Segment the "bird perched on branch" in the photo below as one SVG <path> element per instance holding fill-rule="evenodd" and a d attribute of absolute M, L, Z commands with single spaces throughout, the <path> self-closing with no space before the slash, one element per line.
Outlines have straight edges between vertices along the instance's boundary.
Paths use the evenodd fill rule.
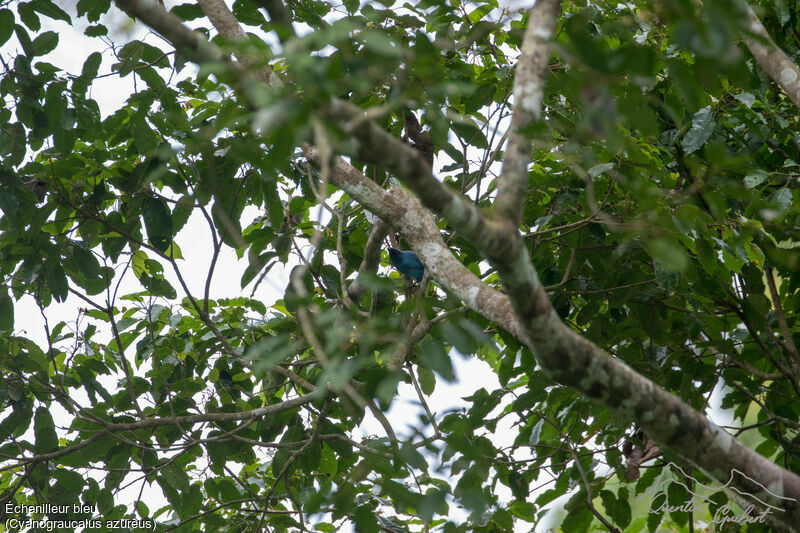
<path fill-rule="evenodd" d="M 392 265 L 401 273 L 412 278 L 418 282 L 422 280 L 425 268 L 424 265 L 413 251 L 402 251 L 391 246 L 388 250 Z"/>

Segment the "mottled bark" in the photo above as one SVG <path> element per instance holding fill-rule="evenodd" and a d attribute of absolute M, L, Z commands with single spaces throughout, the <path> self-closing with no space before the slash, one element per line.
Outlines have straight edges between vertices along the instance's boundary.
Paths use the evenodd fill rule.
<path fill-rule="evenodd" d="M 498 180 L 497 197 L 494 204 L 497 215 L 507 219 L 516 226 L 521 220 L 527 195 L 528 181 L 528 167 L 531 162 L 531 140 L 522 130 L 541 117 L 543 91 L 547 65 L 550 57 L 550 47 L 548 41 L 552 38 L 560 11 L 560 0 L 538 0 L 530 12 L 528 26 L 525 33 L 520 57 L 517 63 L 513 89 L 514 102 L 512 118 L 508 138 L 508 143 L 503 160 L 501 174 Z"/>
<path fill-rule="evenodd" d="M 183 25 L 183 21 L 175 15 L 166 11 L 163 7 L 150 0 L 117 0 L 116 5 L 134 19 L 140 19 L 172 43 L 174 47 L 191 59 L 201 61 L 218 61 L 223 59 L 223 55 L 217 47 L 210 45 L 200 33 L 195 32 Z"/>
<path fill-rule="evenodd" d="M 785 92 L 796 106 L 800 108 L 800 70 L 795 62 L 790 59 L 783 50 L 778 47 L 769 35 L 751 6 L 744 1 L 744 6 L 748 19 L 747 28 L 748 32 L 743 33 L 742 38 L 758 64 Z"/>
<path fill-rule="evenodd" d="M 242 39 L 246 39 L 247 35 L 242 28 L 234 15 L 227 6 L 223 0 L 198 0 L 198 4 L 217 30 L 221 36 L 230 41 Z M 262 65 L 258 74 L 261 79 L 270 84 L 279 86 L 281 82 L 274 73 L 273 69 L 268 65 Z M 237 52 L 235 57 L 244 64 L 249 66 L 257 63 L 256 58 Z"/>
<path fill-rule="evenodd" d="M 220 34 L 226 39 L 231 40 L 247 37 L 245 33 L 241 27 L 238 21 L 222 0 L 198 0 L 198 4 Z"/>
<path fill-rule="evenodd" d="M 485 284 L 453 256 L 443 239 L 433 216 L 420 202 L 419 198 L 402 187 L 395 187 L 388 191 L 367 178 L 355 168 L 340 158 L 336 158 L 332 166 L 330 176 L 331 182 L 379 217 L 394 227 L 415 251 L 435 280 L 464 301 L 466 305 L 502 327 L 518 338 L 522 335 L 508 298 L 503 294 Z M 319 154 L 313 147 L 306 145 L 303 150 L 312 164 L 319 165 Z M 417 152 L 394 137 L 397 143 L 412 152 Z"/>

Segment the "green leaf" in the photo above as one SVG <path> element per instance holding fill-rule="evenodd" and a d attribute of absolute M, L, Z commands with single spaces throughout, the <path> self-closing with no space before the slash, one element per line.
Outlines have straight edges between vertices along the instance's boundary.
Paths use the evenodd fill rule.
<path fill-rule="evenodd" d="M 420 359 L 430 368 L 436 372 L 446 380 L 452 383 L 455 379 L 455 375 L 452 366 L 452 362 L 447 352 L 441 343 L 425 337 L 419 344 Z"/>
<path fill-rule="evenodd" d="M 319 471 L 321 473 L 329 478 L 335 476 L 338 470 L 338 462 L 334 452 L 327 444 L 323 444 L 321 448 L 321 452 L 319 464 Z"/>
<path fill-rule="evenodd" d="M 539 444 L 542 431 L 545 422 L 544 419 L 540 419 L 533 428 L 531 432 L 531 435 L 528 441 L 531 446 L 535 446 Z"/>
<path fill-rule="evenodd" d="M 237 248 L 243 243 L 241 223 L 239 218 L 236 213 L 226 208 L 226 204 L 218 199 L 214 203 L 211 211 L 213 220 L 223 242 L 232 248 Z"/>
<path fill-rule="evenodd" d="M 356 528 L 356 531 L 367 533 L 378 533 L 381 529 L 376 518 L 376 515 L 369 505 L 362 505 L 357 507 L 353 516 Z"/>
<path fill-rule="evenodd" d="M 5 44 L 10 38 L 14 30 L 14 21 L 15 21 L 13 13 L 7 9 L 0 9 L 0 45 Z"/>
<path fill-rule="evenodd" d="M 45 279 L 50 290 L 57 301 L 62 302 L 67 299 L 69 283 L 61 265 L 59 264 L 48 264 L 45 269 Z"/>
<path fill-rule="evenodd" d="M 9 436 L 19 437 L 28 429 L 33 413 L 33 402 L 32 398 L 27 397 L 18 401 L 11 402 L 13 411 L 0 422 L 0 442 L 6 442 Z"/>
<path fill-rule="evenodd" d="M 33 8 L 38 12 L 52 19 L 65 21 L 71 24 L 71 19 L 68 14 L 50 0 L 33 0 L 31 3 Z"/>
<path fill-rule="evenodd" d="M 509 511 L 515 516 L 527 522 L 534 522 L 536 518 L 535 512 L 537 508 L 532 503 L 521 501 L 516 501 L 511 504 Z"/>
<path fill-rule="evenodd" d="M 79 0 L 77 3 L 77 12 L 79 16 L 87 15 L 86 16 L 89 22 L 97 22 L 101 15 L 105 14 L 109 9 L 111 4 L 111 0 Z"/>
<path fill-rule="evenodd" d="M 474 24 L 484 18 L 484 16 L 491 12 L 493 10 L 493 6 L 489 4 L 485 4 L 480 6 L 469 13 L 468 18 L 471 24 Z"/>
<path fill-rule="evenodd" d="M 568 511 L 567 515 L 561 524 L 561 529 L 565 531 L 576 532 L 576 533 L 588 531 L 589 525 L 591 524 L 593 516 L 589 510 L 585 505 L 577 506 L 573 509 Z M 585 493 L 582 491 L 578 491 L 567 504 L 569 506 L 573 499 L 577 499 L 585 501 L 586 497 Z"/>
<path fill-rule="evenodd" d="M 624 529 L 631 523 L 631 510 L 628 501 L 628 493 L 626 487 L 620 487 L 620 498 L 612 492 L 608 490 L 601 490 L 600 496 L 607 513 L 611 517 L 615 524 Z"/>
<path fill-rule="evenodd" d="M 448 493 L 437 488 L 433 488 L 428 490 L 419 505 L 418 509 L 420 516 L 425 523 L 430 523 L 436 513 L 446 514 L 447 507 L 446 498 Z"/>
<path fill-rule="evenodd" d="M 86 60 L 83 65 L 81 76 L 86 79 L 93 79 L 97 76 L 100 65 L 102 61 L 102 56 L 99 52 L 95 52 L 90 54 Z"/>
<path fill-rule="evenodd" d="M 422 390 L 426 395 L 430 395 L 434 392 L 436 384 L 436 380 L 434 372 L 428 368 L 421 366 L 417 368 L 418 373 L 420 386 Z"/>
<path fill-rule="evenodd" d="M 463 355 L 469 355 L 474 353 L 477 349 L 477 344 L 472 336 L 466 331 L 450 321 L 446 321 L 442 323 L 440 328 L 443 336 L 448 343 L 459 351 Z"/>
<path fill-rule="evenodd" d="M 172 241 L 172 221 L 169 209 L 165 201 L 159 198 L 149 197 L 143 201 L 142 212 L 148 237 L 152 245 L 159 251 L 164 252 L 168 249 Z"/>
<path fill-rule="evenodd" d="M 33 32 L 38 32 L 41 28 L 41 24 L 39 18 L 30 2 L 26 2 L 18 5 L 17 12 L 22 22 Z"/>
<path fill-rule="evenodd" d="M 364 30 L 360 36 L 363 41 L 366 48 L 378 54 L 391 58 L 398 57 L 402 52 L 402 50 L 385 32 L 373 30 Z"/>
<path fill-rule="evenodd" d="M 452 124 L 452 128 L 463 140 L 465 142 L 479 148 L 488 148 L 488 141 L 483 131 L 473 123 L 467 119 L 463 121 L 455 122 Z"/>
<path fill-rule="evenodd" d="M 49 410 L 43 407 L 38 407 L 34 416 L 34 431 L 36 446 L 36 452 L 39 454 L 48 453 L 54 451 L 58 448 L 58 438 L 56 434 L 54 422 Z"/>
<path fill-rule="evenodd" d="M 663 510 L 658 512 L 650 512 L 647 517 L 647 525 L 649 533 L 655 533 L 661 523 L 663 516 Z"/>
<path fill-rule="evenodd" d="M 735 95 L 734 96 L 735 99 L 745 105 L 748 109 L 752 107 L 755 102 L 755 96 L 748 92 L 743 92 Z"/>
<path fill-rule="evenodd" d="M 72 502 L 76 502 L 82 490 L 86 483 L 85 479 L 80 473 L 70 470 L 62 468 L 58 468 L 53 472 L 53 476 L 57 481 L 54 489 L 65 496 L 65 501 Z M 50 494 L 52 497 L 52 488 Z"/>
<path fill-rule="evenodd" d="M 791 17 L 789 8 L 785 0 L 773 0 L 776 14 L 781 27 L 785 26 L 789 22 Z"/>
<path fill-rule="evenodd" d="M 777 207 L 781 212 L 785 212 L 790 206 L 792 202 L 792 191 L 788 188 L 782 188 L 773 195 L 772 201 Z"/>
<path fill-rule="evenodd" d="M 744 183 L 747 189 L 751 189 L 759 185 L 765 181 L 769 177 L 769 173 L 766 172 L 760 169 L 755 169 L 747 174 L 744 179 Z"/>
<path fill-rule="evenodd" d="M 684 250 L 668 240 L 659 238 L 648 241 L 647 246 L 654 258 L 658 260 L 665 269 L 676 272 L 681 272 L 685 270 L 688 265 L 688 258 Z"/>
<path fill-rule="evenodd" d="M 57 47 L 59 39 L 58 34 L 52 31 L 48 31 L 41 34 L 33 40 L 32 44 L 31 55 L 36 56 L 40 56 L 48 54 Z"/>
<path fill-rule="evenodd" d="M 710 137 L 713 132 L 715 124 L 713 118 L 713 113 L 710 106 L 706 106 L 695 113 L 692 119 L 691 127 L 684 137 L 682 143 L 685 153 L 690 154 L 696 151 L 704 145 Z"/>
<path fill-rule="evenodd" d="M 520 472 L 516 470 L 510 470 L 508 478 L 509 486 L 515 499 L 519 501 L 525 501 L 529 494 L 529 484 L 525 476 Z"/>
<path fill-rule="evenodd" d="M 176 15 L 185 21 L 189 21 L 204 17 L 203 11 L 198 4 L 184 3 L 171 8 L 170 12 Z"/>
<path fill-rule="evenodd" d="M 93 277 L 98 275 L 100 267 L 99 263 L 92 252 L 80 245 L 75 245 L 71 257 L 71 266 L 77 271 L 88 277 Z"/>
<path fill-rule="evenodd" d="M 167 54 L 158 48 L 142 41 L 137 40 L 128 43 L 119 51 L 118 56 L 121 60 L 112 66 L 112 70 L 119 72 L 120 76 L 125 76 L 131 73 L 137 67 L 144 65 L 160 67 L 165 68 L 169 68 L 169 60 Z"/>
<path fill-rule="evenodd" d="M 96 25 L 92 25 L 87 27 L 84 32 L 88 37 L 95 37 L 108 35 L 108 28 L 100 23 Z"/>
<path fill-rule="evenodd" d="M 0 290 L 0 332 L 5 332 L 13 330 L 14 324 L 14 307 L 13 302 L 6 290 Z"/>

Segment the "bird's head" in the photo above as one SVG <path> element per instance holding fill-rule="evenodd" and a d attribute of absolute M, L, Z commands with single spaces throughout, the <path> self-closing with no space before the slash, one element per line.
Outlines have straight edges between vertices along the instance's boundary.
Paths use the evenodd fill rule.
<path fill-rule="evenodd" d="M 397 258 L 401 253 L 402 252 L 398 249 L 393 247 L 389 247 L 388 250 L 389 255 L 393 258 Z"/>

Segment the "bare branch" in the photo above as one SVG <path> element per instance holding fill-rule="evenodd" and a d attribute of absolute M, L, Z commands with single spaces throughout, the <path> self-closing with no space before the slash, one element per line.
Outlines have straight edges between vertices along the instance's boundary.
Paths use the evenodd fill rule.
<path fill-rule="evenodd" d="M 369 273 L 373 274 L 377 271 L 377 267 L 380 259 L 381 249 L 383 241 L 388 234 L 389 228 L 388 224 L 381 219 L 378 219 L 369 236 L 364 252 L 364 256 L 358 271 L 357 277 L 350 285 L 348 289 L 349 296 L 354 302 L 358 302 L 367 290 L 362 281 L 362 276 Z"/>
<path fill-rule="evenodd" d="M 242 420 L 261 417 L 301 406 L 324 397 L 324 389 L 317 389 L 317 391 L 296 398 L 246 411 L 234 412 L 202 413 L 198 414 L 170 417 L 152 418 L 130 423 L 112 423 L 102 424 L 102 428 L 95 434 L 73 445 L 52 452 L 29 457 L 20 457 L 17 463 L 27 463 L 47 461 L 69 454 L 84 448 L 105 435 L 117 432 L 176 425 L 180 426 L 206 422 L 216 422 Z"/>
<path fill-rule="evenodd" d="M 771 296 L 778 320 L 779 326 L 783 335 L 784 339 L 783 343 L 785 348 L 792 358 L 796 373 L 800 368 L 800 355 L 794 341 L 792 331 L 786 319 L 786 316 L 781 302 L 779 293 L 775 282 L 773 270 L 770 266 L 765 269 L 765 276 L 767 280 Z"/>

